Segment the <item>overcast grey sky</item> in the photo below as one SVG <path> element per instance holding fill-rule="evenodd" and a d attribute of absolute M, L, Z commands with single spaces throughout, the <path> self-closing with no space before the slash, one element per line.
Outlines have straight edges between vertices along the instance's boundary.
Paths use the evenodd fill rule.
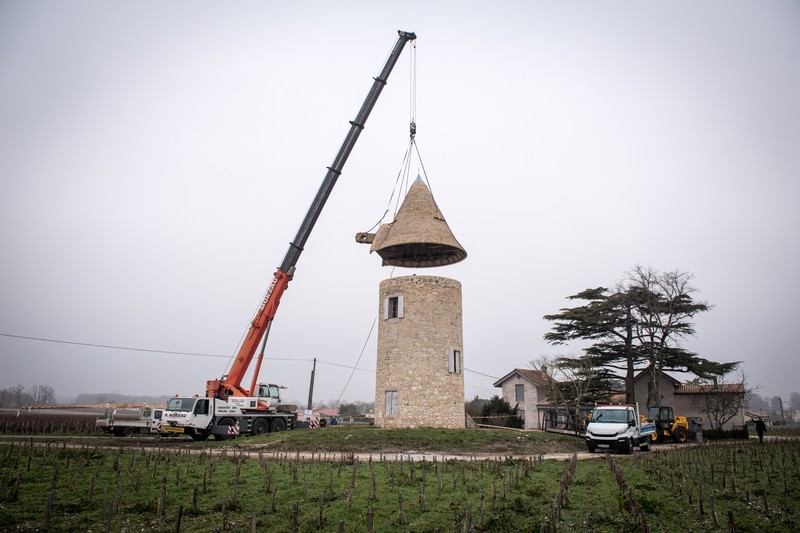
<path fill-rule="evenodd" d="M 800 254 L 800 184 L 800 4 L 795 1 L 559 2 L 201 2 L 7 1 L 0 1 L 0 240 L 3 257 L 0 281 L 0 386 L 49 384 L 63 400 L 82 392 L 118 391 L 129 394 L 197 393 L 226 370 L 227 359 L 91 347 L 18 338 L 7 335 L 103 345 L 227 356 L 233 353 L 367 92 L 401 30 L 417 32 L 417 142 L 436 200 L 469 257 L 461 264 L 419 271 L 397 268 L 393 275 L 433 274 L 462 281 L 466 397 L 494 395 L 493 380 L 543 354 L 564 353 L 541 339 L 550 325 L 541 317 L 569 304 L 565 298 L 587 287 L 612 286 L 634 265 L 692 272 L 699 297 L 715 307 L 696 321 L 697 333 L 685 346 L 714 361 L 739 360 L 761 394 L 787 396 L 800 387 L 796 332 Z M 385 210 L 408 143 L 410 55 L 406 48 L 316 226 L 276 317 L 261 378 L 288 386 L 288 398 L 306 403 L 312 358 L 319 358 L 314 399 L 373 400 L 376 337 L 369 334 L 378 308 L 378 283 L 392 274 L 353 235 L 372 227 Z"/>

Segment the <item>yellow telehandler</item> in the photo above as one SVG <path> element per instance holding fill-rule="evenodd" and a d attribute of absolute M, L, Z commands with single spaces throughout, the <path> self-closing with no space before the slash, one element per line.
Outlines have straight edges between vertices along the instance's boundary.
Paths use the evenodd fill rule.
<path fill-rule="evenodd" d="M 687 417 L 674 415 L 673 407 L 665 406 L 655 406 L 648 409 L 648 420 L 655 423 L 655 433 L 651 435 L 652 442 L 663 442 L 670 440 L 679 443 L 683 443 L 687 441 L 689 436 L 689 427 Z"/>

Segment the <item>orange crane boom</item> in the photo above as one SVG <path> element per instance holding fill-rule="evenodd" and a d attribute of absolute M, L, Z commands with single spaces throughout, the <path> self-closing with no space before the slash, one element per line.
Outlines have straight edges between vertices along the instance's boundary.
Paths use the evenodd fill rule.
<path fill-rule="evenodd" d="M 219 379 L 208 380 L 206 387 L 206 396 L 226 399 L 231 396 L 257 396 L 256 384 L 270 328 L 283 295 L 293 277 L 297 262 L 305 244 L 362 130 L 406 43 L 417 38 L 413 32 L 398 31 L 398 39 L 380 73 L 376 78 L 356 118 L 350 122 L 351 127 L 324 179 L 293 241 L 292 241 L 281 265 L 277 270 L 266 294 L 252 322 L 228 374 Z M 249 389 L 243 387 L 242 381 L 258 349 L 259 342 L 262 346 Z"/>

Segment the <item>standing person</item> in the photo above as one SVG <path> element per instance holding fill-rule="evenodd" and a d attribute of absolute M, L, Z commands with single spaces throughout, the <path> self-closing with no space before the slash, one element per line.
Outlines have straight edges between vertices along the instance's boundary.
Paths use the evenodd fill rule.
<path fill-rule="evenodd" d="M 763 444 L 763 440 L 764 434 L 766 431 L 766 426 L 762 418 L 757 419 L 759 420 L 755 420 L 755 428 L 757 432 L 760 443 Z"/>

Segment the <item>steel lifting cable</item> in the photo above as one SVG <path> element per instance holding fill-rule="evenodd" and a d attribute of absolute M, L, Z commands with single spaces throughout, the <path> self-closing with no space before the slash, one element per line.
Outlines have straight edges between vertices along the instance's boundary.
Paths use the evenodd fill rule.
<path fill-rule="evenodd" d="M 410 53 L 410 72 L 409 79 L 410 85 L 409 92 L 410 96 L 409 101 L 409 122 L 410 136 L 412 143 L 416 133 L 416 102 L 417 98 L 416 93 L 417 74 L 416 47 L 416 41 L 413 41 Z"/>
<path fill-rule="evenodd" d="M 413 148 L 418 160 L 427 186 L 435 202 L 435 197 L 426 171 L 416 141 L 416 133 L 417 129 L 416 122 L 416 116 L 417 92 L 416 88 L 417 82 L 416 40 L 411 48 L 411 72 L 410 76 L 411 80 L 410 97 L 410 134 L 409 151 Z M 410 159 L 410 153 L 407 157 Z"/>
<path fill-rule="evenodd" d="M 338 406 L 352 379 L 355 371 L 359 369 L 358 366 L 363 356 L 369 342 L 373 334 L 378 319 L 378 315 L 375 315 L 356 362 L 353 366 L 346 382 L 332 409 L 336 409 Z M 391 270 L 389 278 L 391 279 L 394 273 L 395 267 L 393 266 Z"/>
<path fill-rule="evenodd" d="M 416 119 L 417 89 L 417 71 L 416 48 L 416 42 L 414 42 L 411 51 L 411 70 L 410 77 L 411 81 L 410 94 L 410 116 L 409 120 L 410 134 L 410 138 L 406 160 L 406 166 L 403 187 L 406 191 L 409 185 L 408 181 L 410 176 L 410 162 L 412 154 L 415 154 L 420 166 L 422 176 L 424 176 L 425 182 L 433 197 L 433 191 L 416 142 L 417 124 Z M 420 175 L 419 169 L 417 174 Z"/>
<path fill-rule="evenodd" d="M 420 158 L 418 149 L 415 142 L 416 128 L 416 39 L 411 43 L 410 56 L 410 77 L 409 119 L 410 139 L 395 181 L 395 184 L 387 204 L 387 208 L 379 220 L 368 232 L 372 231 L 382 223 L 391 208 L 393 199 L 395 203 L 394 214 L 396 215 L 402 200 L 398 190 L 407 190 L 412 155 L 416 153 L 424 172 L 424 167 Z M 377 316 L 375 316 L 356 362 L 333 408 L 338 406 L 354 374 L 372 336 L 377 322 Z M 391 268 L 389 278 L 393 278 L 395 267 Z M 426 183 L 428 180 L 426 174 L 425 176 Z"/>
<path fill-rule="evenodd" d="M 378 228 L 392 209 L 393 202 L 394 206 L 393 214 L 396 214 L 402 201 L 402 195 L 397 191 L 406 190 L 408 186 L 408 177 L 410 172 L 411 158 L 414 152 L 413 148 L 416 131 L 416 40 L 410 43 L 409 66 L 409 108 L 410 140 L 403 157 L 395 181 L 392 191 L 388 200 L 386 209 L 380 218 L 372 227 L 367 230 L 367 234 Z"/>
<path fill-rule="evenodd" d="M 417 127 L 416 122 L 416 82 L 417 78 L 416 67 L 416 40 L 412 44 L 410 59 L 410 87 L 409 110 L 409 141 L 400 166 L 386 209 L 380 218 L 367 232 L 371 232 L 380 226 L 393 207 L 393 214 L 396 215 L 403 200 L 403 195 L 398 191 L 406 191 L 410 186 L 412 160 L 415 155 L 419 165 L 417 174 L 423 176 L 426 184 L 433 197 L 433 192 L 416 140 Z"/>

